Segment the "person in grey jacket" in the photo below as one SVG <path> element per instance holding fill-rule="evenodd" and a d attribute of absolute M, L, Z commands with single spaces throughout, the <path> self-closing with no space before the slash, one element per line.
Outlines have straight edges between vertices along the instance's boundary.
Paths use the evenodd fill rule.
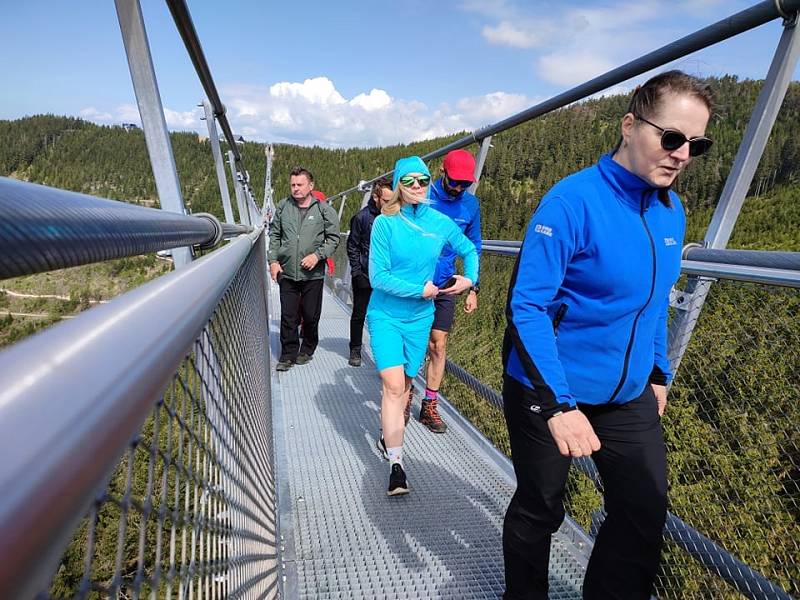
<path fill-rule="evenodd" d="M 286 371 L 294 364 L 306 364 L 311 360 L 318 343 L 318 325 L 321 313 L 323 288 L 326 259 L 334 254 L 340 240 L 338 215 L 329 203 L 320 203 L 312 194 L 314 179 L 310 171 L 302 167 L 295 167 L 290 174 L 291 196 L 278 204 L 270 230 L 270 240 L 268 257 L 271 278 L 280 285 L 281 319 L 280 333 L 281 353 L 276 371 Z M 302 315 L 303 325 L 303 338 L 301 346 L 298 329 Z"/>

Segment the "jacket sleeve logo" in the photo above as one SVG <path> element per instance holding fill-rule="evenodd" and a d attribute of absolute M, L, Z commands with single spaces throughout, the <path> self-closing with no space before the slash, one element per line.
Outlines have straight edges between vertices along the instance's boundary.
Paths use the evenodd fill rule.
<path fill-rule="evenodd" d="M 552 228 L 548 226 L 540 224 L 536 224 L 533 230 L 537 233 L 540 233 L 549 237 L 552 237 L 553 233 Z"/>

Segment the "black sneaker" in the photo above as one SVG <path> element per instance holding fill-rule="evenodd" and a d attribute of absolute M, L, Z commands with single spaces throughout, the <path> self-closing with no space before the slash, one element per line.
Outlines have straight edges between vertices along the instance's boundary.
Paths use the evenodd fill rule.
<path fill-rule="evenodd" d="M 422 401 L 419 420 L 424 425 L 431 431 L 435 433 L 443 433 L 447 431 L 447 426 L 441 418 L 438 412 L 438 399 L 426 399 Z"/>
<path fill-rule="evenodd" d="M 410 419 L 411 414 L 411 410 L 413 399 L 413 386 L 409 391 L 408 399 L 404 409 L 404 422 L 407 427 Z"/>
<path fill-rule="evenodd" d="M 402 466 L 398 463 L 394 463 L 391 467 L 389 486 L 387 492 L 387 496 L 395 496 L 408 494 L 410 490 L 407 481 L 405 473 Z"/>
<path fill-rule="evenodd" d="M 290 360 L 279 360 L 276 365 L 276 371 L 280 372 L 287 371 L 293 366 L 294 362 Z"/>
<path fill-rule="evenodd" d="M 309 362 L 313 359 L 313 355 L 302 353 L 297 358 L 295 362 L 299 365 L 303 365 L 308 363 Z"/>
<path fill-rule="evenodd" d="M 383 459 L 388 461 L 389 459 L 388 451 L 383 437 L 379 437 L 376 442 L 376 446 Z"/>
<path fill-rule="evenodd" d="M 360 347 L 350 348 L 350 354 L 348 364 L 354 367 L 360 367 L 362 362 L 361 349 Z"/>

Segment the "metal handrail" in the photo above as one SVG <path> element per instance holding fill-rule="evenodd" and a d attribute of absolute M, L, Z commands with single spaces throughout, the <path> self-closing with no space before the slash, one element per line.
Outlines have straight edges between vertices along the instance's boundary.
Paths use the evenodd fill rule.
<path fill-rule="evenodd" d="M 181 270 L 170 273 L 10 347 L 0 355 L 0 455 L 15 459 L 0 461 L 0 586 L 0 598 L 28 598 L 45 588 L 70 537 L 95 493 L 100 489 L 194 341 L 208 321 L 229 284 L 255 244 L 263 241 L 261 228 L 204 257 Z M 80 390 L 79 394 L 64 395 L 66 390 Z"/>
<path fill-rule="evenodd" d="M 699 244 L 688 244 L 683 250 L 682 257 L 687 260 L 700 262 L 729 264 L 730 265 L 749 266 L 800 271 L 800 252 L 723 249 L 716 249 L 706 248 Z"/>
<path fill-rule="evenodd" d="M 681 274 L 696 275 L 717 279 L 725 279 L 752 283 L 767 284 L 800 289 L 800 253 L 732 250 L 710 250 L 690 245 L 684 251 L 685 258 L 681 261 Z M 519 254 L 521 242 L 502 240 L 484 240 L 481 252 L 506 256 L 515 256 Z"/>
<path fill-rule="evenodd" d="M 250 227 L 222 224 L 212 215 L 203 213 L 191 216 L 126 203 L 0 177 L 0 249 L 0 279 L 192 245 L 210 248 L 223 239 L 252 231 Z"/>
<path fill-rule="evenodd" d="M 682 57 L 755 28 L 771 21 L 800 11 L 800 0 L 764 0 L 757 4 L 675 41 L 551 98 L 513 115 L 497 123 L 484 127 L 421 157 L 425 162 L 444 155 L 451 150 L 462 148 L 528 121 L 578 101 Z M 342 196 L 359 191 L 379 178 L 392 175 L 393 169 L 381 175 L 362 182 L 358 185 L 329 197 L 327 201 L 332 202 Z"/>
<path fill-rule="evenodd" d="M 187 6 L 184 0 L 167 0 L 167 4 L 207 96 L 212 106 L 214 115 L 219 122 L 229 146 L 237 162 L 241 162 L 241 156 L 238 150 L 235 139 L 226 116 L 226 109 L 221 100 L 216 88 L 201 45 Z"/>

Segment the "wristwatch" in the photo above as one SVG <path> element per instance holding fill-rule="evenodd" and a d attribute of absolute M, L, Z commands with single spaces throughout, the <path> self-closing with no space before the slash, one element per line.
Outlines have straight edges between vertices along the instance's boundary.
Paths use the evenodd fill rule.
<path fill-rule="evenodd" d="M 479 293 L 479 285 L 476 284 L 471 287 L 471 291 L 477 294 Z"/>

